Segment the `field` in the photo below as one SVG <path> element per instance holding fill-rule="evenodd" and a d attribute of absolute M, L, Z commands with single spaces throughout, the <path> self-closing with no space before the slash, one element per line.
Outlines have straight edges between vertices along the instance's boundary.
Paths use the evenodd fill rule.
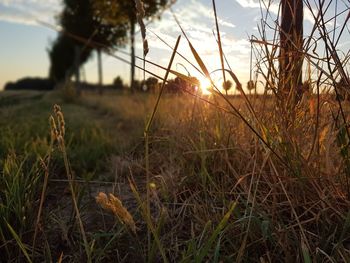
<path fill-rule="evenodd" d="M 281 109 L 272 96 L 223 97 L 217 96 L 194 97 L 187 94 L 163 94 L 156 108 L 157 94 L 111 92 L 100 95 L 86 92 L 80 95 L 64 90 L 48 92 L 4 92 L 0 94 L 0 197 L 1 203 L 0 252 L 5 262 L 231 262 L 350 262 L 349 165 L 348 142 L 346 138 L 346 128 L 337 122 L 338 104 L 329 96 L 324 95 L 304 98 L 291 115 L 280 114 Z M 344 113 L 347 117 L 347 109 L 345 105 Z"/>

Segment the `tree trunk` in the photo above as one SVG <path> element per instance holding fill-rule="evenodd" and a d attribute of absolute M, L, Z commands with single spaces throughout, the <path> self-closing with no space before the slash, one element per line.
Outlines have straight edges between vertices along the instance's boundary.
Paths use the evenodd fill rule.
<path fill-rule="evenodd" d="M 282 12 L 280 30 L 280 46 L 279 69 L 279 93 L 282 94 L 283 98 L 289 98 L 288 102 L 296 103 L 301 99 L 302 93 L 302 72 L 303 56 L 300 51 L 302 50 L 303 46 L 303 0 L 281 0 L 281 8 Z"/>
<path fill-rule="evenodd" d="M 135 24 L 133 20 L 130 20 L 131 25 L 130 26 L 130 37 L 131 43 L 130 41 L 131 51 L 131 63 L 130 80 L 130 87 L 132 91 L 134 90 L 135 74 Z"/>
<path fill-rule="evenodd" d="M 99 94 L 102 94 L 103 92 L 102 88 L 103 82 L 102 65 L 102 58 L 101 49 L 98 48 L 97 51 L 98 68 L 98 82 L 99 90 Z"/>
<path fill-rule="evenodd" d="M 74 71 L 76 83 L 79 84 L 80 82 L 80 61 L 81 49 L 80 47 L 76 45 L 74 48 Z"/>

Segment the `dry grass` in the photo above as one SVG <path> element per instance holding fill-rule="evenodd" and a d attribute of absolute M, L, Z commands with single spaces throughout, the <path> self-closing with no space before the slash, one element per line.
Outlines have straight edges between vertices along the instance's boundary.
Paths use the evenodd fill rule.
<path fill-rule="evenodd" d="M 337 111 L 337 104 L 326 97 L 321 98 L 319 130 L 314 144 L 315 111 L 312 98 L 298 106 L 293 132 L 289 132 L 286 142 L 286 133 L 278 126 L 281 120 L 275 109 L 274 97 L 254 96 L 248 97 L 256 110 L 256 116 L 260 121 L 258 125 L 249 111 L 243 98 L 233 97 L 228 100 L 249 120 L 252 127 L 264 127 L 260 132 L 273 148 L 275 154 L 257 139 L 250 129 L 236 116 L 223 109 L 227 102 L 211 97 L 205 98 L 218 106 L 212 105 L 196 97 L 171 95 L 166 95 L 161 99 L 149 140 L 149 155 L 151 222 L 147 216 L 147 211 L 144 206 L 146 175 L 143 162 L 143 146 L 136 147 L 110 162 L 110 182 L 94 177 L 90 183 L 75 180 L 77 203 L 91 252 L 91 261 L 102 261 L 113 258 L 115 253 L 128 262 L 147 257 L 153 260 L 164 258 L 171 262 L 221 259 L 225 261 L 266 262 L 284 261 L 288 262 L 303 262 L 305 256 L 322 263 L 330 258 L 335 262 L 348 260 L 349 252 L 347 180 L 337 138 L 339 130 L 334 125 L 331 112 Z M 109 121 L 115 116 L 132 114 L 142 128 L 145 122 L 142 111 L 137 118 L 135 111 L 127 112 L 134 107 L 150 112 L 156 98 L 150 95 L 136 97 L 117 94 L 94 98 L 90 94 L 80 98 L 79 104 L 93 106 L 97 112 L 106 112 Z M 66 221 L 69 211 L 61 205 L 52 211 L 52 215 L 42 217 L 42 224 L 46 225 L 45 232 L 39 231 L 36 247 L 36 259 L 40 258 L 39 250 L 43 249 L 43 234 L 54 236 L 65 233 L 69 249 L 64 252 L 62 259 L 78 260 L 85 254 L 75 248 L 79 239 L 79 227 L 72 232 L 68 230 L 73 222 Z M 120 216 L 121 220 L 132 217 L 137 227 L 135 237 L 121 224 L 115 224 L 115 220 L 93 205 L 95 196 L 101 191 L 108 192 L 118 196 L 129 216 Z M 50 248 L 53 258 L 61 256 L 61 252 L 52 242 L 63 242 L 49 238 L 46 250 Z M 151 228 L 151 247 L 147 247 L 146 231 Z M 232 202 L 237 203 L 231 214 L 223 223 L 224 217 L 231 207 Z M 51 193 L 56 187 L 49 178 L 47 191 Z M 53 207 L 47 202 L 42 213 L 47 214 Z M 69 204 L 72 196 L 62 196 L 61 202 Z M 115 233 L 108 238 L 99 237 L 98 233 Z M 60 222 L 61 227 L 53 229 L 53 222 Z M 127 178 L 133 178 L 133 186 L 131 190 Z M 140 141 L 142 129 L 134 142 Z M 121 109 L 120 103 L 131 106 Z M 50 174 L 54 171 L 51 165 Z"/>
<path fill-rule="evenodd" d="M 316 149 L 307 162 L 308 156 L 313 147 L 314 116 L 310 115 L 309 104 L 298 112 L 298 122 L 293 132 L 288 134 L 289 142 L 284 141 L 285 135 L 276 125 L 280 120 L 271 107 L 267 107 L 259 118 L 266 121 L 266 139 L 284 162 L 278 158 L 257 139 L 247 126 L 243 126 L 239 118 L 218 111 L 199 101 L 194 108 L 190 106 L 178 108 L 178 102 L 172 104 L 167 101 L 167 109 L 162 122 L 165 126 L 160 129 L 152 142 L 152 155 L 153 173 L 158 189 L 158 197 L 165 195 L 164 203 L 157 204 L 169 212 L 169 230 L 164 232 L 163 240 L 168 238 L 168 247 L 175 249 L 184 245 L 175 237 L 179 232 L 184 235 L 183 240 L 200 238 L 209 221 L 218 221 L 231 201 L 237 200 L 238 206 L 235 219 L 231 220 L 232 225 L 222 237 L 222 256 L 238 260 L 244 259 L 252 262 L 259 258 L 273 262 L 278 258 L 293 262 L 300 261 L 305 249 L 307 253 L 321 259 L 325 254 L 340 260 L 349 254 L 343 245 L 347 243 L 349 236 L 345 237 L 348 205 L 346 176 L 341 173 L 343 165 L 335 139 L 337 132 L 329 119 L 321 119 L 320 132 Z M 323 113 L 328 116 L 331 109 L 325 107 Z M 195 119 L 191 120 L 193 109 L 196 113 Z M 176 255 L 176 251 L 172 251 L 168 254 Z M 173 261 L 180 260 L 174 256 Z M 342 235 L 342 242 L 338 239 Z"/>

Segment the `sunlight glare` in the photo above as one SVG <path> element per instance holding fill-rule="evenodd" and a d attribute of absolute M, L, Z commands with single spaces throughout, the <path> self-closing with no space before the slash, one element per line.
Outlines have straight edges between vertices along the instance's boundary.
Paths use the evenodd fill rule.
<path fill-rule="evenodd" d="M 200 79 L 200 87 L 203 95 L 210 95 L 211 93 L 210 88 L 211 90 L 211 83 L 209 79 L 204 77 Z"/>

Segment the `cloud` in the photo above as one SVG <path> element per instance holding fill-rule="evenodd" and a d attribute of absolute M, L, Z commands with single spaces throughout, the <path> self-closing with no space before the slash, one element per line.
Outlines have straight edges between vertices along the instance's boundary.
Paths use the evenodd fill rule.
<path fill-rule="evenodd" d="M 235 28 L 236 26 L 232 23 L 225 21 L 224 21 L 220 19 L 218 19 L 218 23 L 222 25 L 223 26 L 230 27 L 231 28 Z"/>
<path fill-rule="evenodd" d="M 271 13 L 275 15 L 278 15 L 279 11 L 279 2 L 281 1 L 273 1 L 269 6 L 270 1 L 268 0 L 233 0 L 236 2 L 244 8 L 248 8 L 259 9 L 261 8 L 265 10 L 268 8 Z M 304 6 L 304 18 L 305 20 L 311 22 L 309 23 L 314 23 L 314 19 L 308 7 Z M 315 9 L 313 6 L 313 11 L 315 14 Z"/>
<path fill-rule="evenodd" d="M 0 14 L 0 21 L 3 21 L 13 23 L 29 25 L 34 25 L 36 24 L 35 19 L 33 16 L 19 12 L 13 13 L 15 12 L 3 12 L 1 13 Z M 2 9 L 3 10 L 2 6 L 0 4 L 0 9 Z"/>
<path fill-rule="evenodd" d="M 279 1 L 274 1 L 270 2 L 269 0 L 233 0 L 236 2 L 242 7 L 244 8 L 259 9 L 269 10 L 269 12 L 275 15 L 277 15 L 279 10 Z"/>
<path fill-rule="evenodd" d="M 206 5 L 204 1 L 192 0 L 178 0 L 176 5 L 173 10 L 175 16 L 179 19 L 181 26 L 190 40 L 192 44 L 207 66 L 209 70 L 220 68 L 219 49 L 213 31 L 216 32 L 215 19 L 214 14 L 210 5 Z M 148 37 L 150 49 L 150 54 L 153 58 L 157 58 L 155 62 L 165 65 L 167 64 L 172 50 L 150 32 L 151 30 L 158 35 L 171 46 L 175 45 L 176 37 L 182 33 L 174 18 L 170 11 L 164 12 L 161 20 L 148 25 Z M 241 61 L 242 57 L 249 60 L 250 45 L 248 41 L 244 39 L 236 39 L 234 31 L 236 27 L 232 22 L 220 16 L 220 9 L 218 10 L 218 20 L 222 41 L 223 50 L 232 67 L 237 71 L 243 71 L 238 67 L 246 64 Z M 195 65 L 197 64 L 186 40 L 183 37 L 177 50 Z M 192 67 L 185 62 L 177 55 L 176 62 L 183 63 L 193 74 Z M 178 70 L 182 71 L 181 66 Z"/>
<path fill-rule="evenodd" d="M 243 7 L 246 8 L 260 8 L 259 0 L 234 0 L 238 3 Z"/>
<path fill-rule="evenodd" d="M 212 30 L 209 28 L 214 28 L 215 23 L 215 19 L 212 5 L 209 6 L 197 0 L 183 1 L 179 3 L 178 7 L 175 11 L 176 16 L 181 19 L 181 23 L 190 24 L 194 27 L 194 26 L 198 27 L 202 30 L 205 30 L 206 27 L 208 32 Z M 219 12 L 218 14 L 218 23 L 223 27 L 227 27 L 234 28 L 235 26 L 234 24 L 221 17 Z"/>
<path fill-rule="evenodd" d="M 211 6 L 205 5 L 204 3 L 197 0 L 179 0 L 174 11 L 175 16 L 180 20 L 180 24 L 193 44 L 198 44 L 198 49 L 202 51 L 206 54 L 211 53 L 213 49 L 217 49 L 217 44 L 212 32 L 216 32 L 214 14 Z M 171 40 L 170 44 L 174 42 L 177 35 L 181 34 L 181 31 L 170 11 L 166 11 L 163 15 L 161 21 L 149 25 L 149 28 L 165 40 Z M 220 17 L 218 13 L 218 22 L 220 26 L 221 35 L 222 37 L 226 36 L 227 32 L 226 30 L 235 28 L 234 24 Z M 165 44 L 153 37 L 152 37 L 150 42 L 158 48 L 163 49 L 168 49 Z"/>
<path fill-rule="evenodd" d="M 51 23 L 55 23 L 55 15 L 59 13 L 60 9 L 59 1 L 55 0 L 0 0 L 0 9 L 1 11 L 0 16 L 0 20 L 3 21 L 22 24 L 31 25 L 36 25 L 39 23 L 36 21 L 42 21 Z"/>

